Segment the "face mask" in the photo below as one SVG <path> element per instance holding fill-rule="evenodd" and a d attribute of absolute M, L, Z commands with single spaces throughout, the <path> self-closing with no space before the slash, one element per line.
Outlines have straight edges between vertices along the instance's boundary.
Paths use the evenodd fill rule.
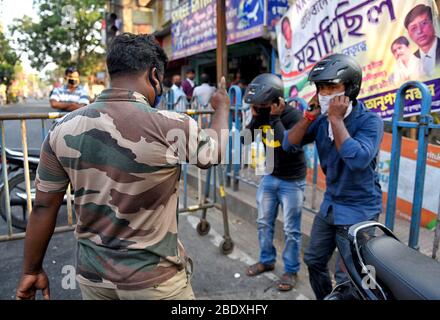
<path fill-rule="evenodd" d="M 271 110 L 271 108 L 255 108 L 256 111 L 258 115 L 265 116 L 269 115 Z"/>
<path fill-rule="evenodd" d="M 159 105 L 163 96 L 161 95 L 156 95 L 155 100 L 153 106 L 153 108 L 157 108 Z"/>
<path fill-rule="evenodd" d="M 75 79 L 68 79 L 68 84 L 74 86 L 76 86 L 78 83 L 79 82 Z"/>
<path fill-rule="evenodd" d="M 318 93 L 319 104 L 321 109 L 321 113 L 324 115 L 326 115 L 328 111 L 330 102 L 330 100 L 337 96 L 342 96 L 346 93 L 344 92 L 340 92 L 342 93 L 338 93 L 331 95 L 324 96 L 319 94 Z"/>

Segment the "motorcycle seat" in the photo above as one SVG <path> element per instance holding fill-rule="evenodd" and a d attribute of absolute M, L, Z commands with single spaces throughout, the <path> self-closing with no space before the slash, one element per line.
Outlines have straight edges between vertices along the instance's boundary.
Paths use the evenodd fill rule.
<path fill-rule="evenodd" d="M 366 265 L 374 266 L 376 274 L 376 278 L 386 286 L 391 292 L 394 298 L 398 300 L 440 300 L 440 263 L 425 255 L 409 247 L 395 239 L 387 236 L 379 236 L 368 241 L 362 249 L 362 255 Z"/>
<path fill-rule="evenodd" d="M 6 158 L 9 159 L 21 160 L 22 161 L 24 156 L 22 151 L 17 151 L 7 148 L 5 148 Z M 38 165 L 39 161 L 39 152 L 38 155 L 35 151 L 31 150 L 28 157 L 29 163 L 33 164 Z"/>

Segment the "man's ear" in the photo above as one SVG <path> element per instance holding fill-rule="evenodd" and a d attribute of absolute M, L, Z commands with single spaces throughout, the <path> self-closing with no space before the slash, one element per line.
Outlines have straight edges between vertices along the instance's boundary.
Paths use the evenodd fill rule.
<path fill-rule="evenodd" d="M 151 69 L 151 73 L 150 78 L 152 81 L 152 83 L 150 84 L 154 85 L 154 86 L 159 93 L 160 89 L 160 80 L 158 71 L 156 67 L 154 67 Z"/>

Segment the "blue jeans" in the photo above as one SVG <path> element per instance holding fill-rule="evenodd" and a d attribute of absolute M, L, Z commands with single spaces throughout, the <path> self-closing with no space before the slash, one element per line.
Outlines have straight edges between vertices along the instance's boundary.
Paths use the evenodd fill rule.
<path fill-rule="evenodd" d="M 276 250 L 273 244 L 274 229 L 279 205 L 281 204 L 284 216 L 284 223 L 285 245 L 282 257 L 284 262 L 285 272 L 292 273 L 297 273 L 300 268 L 300 261 L 299 257 L 301 246 L 301 214 L 303 203 L 303 197 L 305 185 L 305 180 L 283 180 L 271 175 L 267 175 L 262 178 L 257 193 L 257 198 L 258 220 L 257 219 L 260 250 L 260 262 L 267 265 L 276 263 Z"/>
<path fill-rule="evenodd" d="M 334 225 L 334 214 L 331 210 L 325 218 L 318 214 L 315 217 L 312 228 L 309 245 L 304 254 L 304 261 L 308 267 L 310 283 L 318 301 L 324 299 L 332 290 L 332 283 L 328 267 L 328 264 L 337 246 L 339 253 L 336 260 L 335 276 L 336 284 L 340 284 L 348 280 L 348 277 L 342 268 L 341 257 L 342 254 L 344 263 L 348 263 L 352 264 L 351 257 L 350 243 L 348 239 L 348 232 L 350 225 Z M 377 221 L 378 215 L 371 220 Z"/>

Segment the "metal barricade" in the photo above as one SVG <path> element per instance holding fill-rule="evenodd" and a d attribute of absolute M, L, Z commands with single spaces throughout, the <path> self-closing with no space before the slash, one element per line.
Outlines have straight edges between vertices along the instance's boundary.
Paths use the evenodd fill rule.
<path fill-rule="evenodd" d="M 219 209 L 222 213 L 223 225 L 224 232 L 222 241 L 219 246 L 220 250 L 223 254 L 228 254 L 232 252 L 234 247 L 234 243 L 230 234 L 227 205 L 225 183 L 224 184 L 225 174 L 223 168 L 223 164 L 219 164 L 211 167 L 207 170 L 203 170 L 206 172 L 206 177 L 203 183 L 202 170 L 197 167 L 197 195 L 198 203 L 195 205 L 188 205 L 188 169 L 189 163 L 182 164 L 183 178 L 183 208 L 179 208 L 178 213 L 196 213 L 202 209 L 202 213 L 200 221 L 196 228 L 199 235 L 204 236 L 208 234 L 210 230 L 210 225 L 207 219 L 207 210 L 211 208 Z M 211 115 L 215 112 L 212 110 L 199 110 L 189 109 L 178 113 L 184 113 L 197 119 L 199 128 L 202 128 L 202 116 L 207 115 Z M 220 203 L 217 202 L 217 192 L 220 198 Z M 212 199 L 210 196 L 212 187 Z"/>
<path fill-rule="evenodd" d="M 386 226 L 392 230 L 394 226 L 397 198 L 398 182 L 401 153 L 401 147 L 404 128 L 413 128 L 418 129 L 418 150 L 416 166 L 416 172 L 409 240 L 409 246 L 418 250 L 418 245 L 421 216 L 423 197 L 428 145 L 428 134 L 431 129 L 440 129 L 440 125 L 433 124 L 432 117 L 430 114 L 431 110 L 432 97 L 428 88 L 424 83 L 416 81 L 409 81 L 401 86 L 397 92 L 396 99 L 395 108 L 392 121 L 392 138 L 390 170 L 388 196 L 386 208 Z M 421 113 L 419 122 L 403 121 L 405 96 L 406 91 L 412 88 L 418 88 L 421 92 Z"/>
<path fill-rule="evenodd" d="M 65 115 L 66 113 L 54 112 L 48 113 L 16 114 L 0 114 L 1 145 L 2 163 L 2 176 L 3 182 L 2 197 L 3 201 L 1 210 L 5 210 L 7 229 L 7 235 L 0 235 L 0 242 L 15 239 L 21 239 L 25 237 L 25 232 L 14 233 L 13 226 L 13 218 L 11 212 L 11 208 L 10 187 L 9 182 L 10 176 L 8 172 L 9 165 L 7 159 L 7 152 L 9 152 L 6 145 L 5 121 L 20 120 L 23 164 L 23 170 L 25 186 L 25 194 L 20 194 L 18 201 L 24 201 L 26 208 L 26 215 L 22 216 L 24 221 L 28 219 L 32 210 L 32 201 L 35 196 L 35 191 L 32 191 L 28 149 L 27 136 L 27 129 L 26 120 L 36 120 L 40 119 L 42 122 L 42 132 L 45 133 L 44 122 L 45 119 L 56 119 Z M 70 193 L 67 193 L 67 205 L 68 225 L 56 227 L 54 233 L 74 230 L 75 226 L 73 222 L 71 201 L 72 201 Z M 11 172 L 12 173 L 19 173 L 19 171 Z M 15 169 L 20 170 L 20 168 Z"/>
<path fill-rule="evenodd" d="M 210 225 L 207 219 L 207 210 L 211 208 L 218 208 L 222 213 L 224 232 L 223 240 L 220 245 L 220 249 L 223 254 L 228 254 L 233 251 L 234 245 L 230 234 L 224 182 L 224 172 L 222 164 L 214 166 L 207 170 L 204 184 L 203 186 L 202 170 L 198 168 L 197 185 L 198 203 L 195 205 L 188 205 L 188 175 L 187 173 L 189 164 L 182 164 L 183 178 L 183 207 L 178 209 L 178 213 L 196 213 L 202 209 L 202 214 L 200 222 L 197 228 L 197 232 L 202 236 L 208 234 L 210 229 Z M 5 130 L 4 121 L 15 120 L 21 121 L 21 138 L 23 149 L 23 167 L 20 173 L 24 174 L 25 180 L 25 193 L 21 198 L 25 203 L 18 203 L 22 206 L 26 206 L 26 218 L 29 218 L 32 211 L 32 203 L 35 198 L 35 190 L 32 190 L 32 185 L 29 162 L 26 120 L 36 119 L 40 119 L 43 125 L 45 119 L 58 119 L 67 113 L 52 112 L 54 113 L 12 114 L 0 114 L 1 145 L 2 149 L 2 174 L 4 185 L 2 190 L 4 197 L 7 228 L 7 235 L 0 235 L 0 242 L 24 238 L 26 234 L 25 232 L 14 233 L 13 222 L 11 211 L 11 201 L 9 185 L 10 172 L 8 172 L 7 151 L 5 140 L 6 135 Z M 69 184 L 65 197 L 67 209 L 67 225 L 63 226 L 57 226 L 54 231 L 56 233 L 75 230 L 76 225 L 74 224 L 71 188 Z M 201 115 L 211 115 L 215 112 L 208 110 L 195 110 L 189 109 L 181 112 L 196 118 L 200 127 L 202 119 Z M 220 196 L 220 203 L 217 202 L 217 192 Z M 210 189 L 213 189 L 213 197 L 210 197 Z M 46 131 L 42 124 L 42 132 Z"/>

